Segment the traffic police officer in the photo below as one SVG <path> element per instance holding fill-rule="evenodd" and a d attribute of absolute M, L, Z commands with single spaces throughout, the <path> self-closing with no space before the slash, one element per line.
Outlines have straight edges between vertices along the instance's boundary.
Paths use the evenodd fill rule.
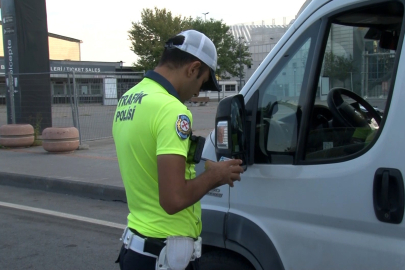
<path fill-rule="evenodd" d="M 164 52 L 158 65 L 153 71 L 148 71 L 141 82 L 126 92 L 119 100 L 113 122 L 113 134 L 121 174 L 125 188 L 129 211 L 127 228 L 122 237 L 123 243 L 118 260 L 121 269 L 153 270 L 163 266 L 157 263 L 165 260 L 173 263 L 167 268 L 178 269 L 195 269 L 198 265 L 198 254 L 187 254 L 185 266 L 175 266 L 169 251 L 169 240 L 176 236 L 182 236 L 193 241 L 198 239 L 202 229 L 200 200 L 209 190 L 225 184 L 233 186 L 233 181 L 240 180 L 240 173 L 244 172 L 240 165 L 242 161 L 237 159 L 221 162 L 207 162 L 205 172 L 196 177 L 193 163 L 188 162 L 193 118 L 191 113 L 183 103 L 191 98 L 198 95 L 200 90 L 220 90 L 215 77 L 217 62 L 216 48 L 210 39 L 200 32 L 193 30 L 187 30 L 170 39 L 166 43 Z M 161 257 L 167 246 L 167 260 Z M 190 257 L 193 261 L 189 264 Z"/>

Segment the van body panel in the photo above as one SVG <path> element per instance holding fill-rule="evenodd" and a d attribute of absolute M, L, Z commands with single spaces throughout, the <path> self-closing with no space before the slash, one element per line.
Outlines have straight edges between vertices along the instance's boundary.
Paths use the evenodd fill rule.
<path fill-rule="evenodd" d="M 378 219 L 376 210 L 379 206 L 379 200 L 383 200 L 383 208 L 403 204 L 403 176 L 405 172 L 405 127 L 404 123 L 405 77 L 403 6 L 405 1 L 359 1 L 351 0 L 327 1 L 312 1 L 254 73 L 241 92 L 247 105 L 255 94 L 259 96 L 257 105 L 246 106 L 256 113 L 247 116 L 252 123 L 248 126 L 255 138 L 249 138 L 248 148 L 255 147 L 253 161 L 233 188 L 221 187 L 221 191 L 228 190 L 228 208 L 224 200 L 216 202 L 213 198 L 203 197 L 202 209 L 221 209 L 228 212 L 224 230 L 225 247 L 235 251 L 238 246 L 243 257 L 254 256 L 262 269 L 279 269 L 275 262 L 285 269 L 405 269 L 405 222 L 401 219 L 396 223 L 390 221 L 389 212 L 386 220 Z M 368 117 L 366 126 L 343 126 L 329 109 L 334 96 L 328 93 L 336 93 L 343 88 L 355 92 L 382 114 L 380 121 L 376 116 Z M 354 111 L 342 111 L 358 120 L 357 115 L 369 115 L 373 109 L 361 112 L 362 104 L 346 98 L 337 111 L 341 112 L 345 102 L 353 107 Z M 203 155 L 215 157 L 214 131 L 211 135 L 212 142 L 206 143 Z M 383 47 L 383 38 L 388 32 L 396 42 L 394 47 Z M 378 180 L 375 173 L 383 167 L 386 173 L 386 179 Z M 328 70 L 328 66 L 334 63 L 334 58 L 345 64 Z M 348 68 L 347 74 L 337 74 L 336 68 Z M 367 132 L 366 137 L 358 137 L 364 128 Z M 380 180 L 382 188 L 376 192 L 376 184 Z M 402 182 L 402 186 L 395 186 L 394 179 Z M 316 118 L 317 111 L 326 113 Z M 216 221 L 205 219 L 204 224 Z M 390 9 L 388 4 L 399 9 Z"/>
<path fill-rule="evenodd" d="M 220 211 L 227 213 L 229 210 L 229 191 L 230 187 L 228 185 L 224 185 L 211 190 L 208 194 L 204 196 L 201 200 L 202 209 Z M 207 160 L 216 161 L 215 147 L 213 143 L 215 140 L 215 129 L 207 136 L 202 154 L 202 158 Z M 203 160 L 198 164 L 196 164 L 196 175 L 201 174 L 204 170 L 205 161 Z M 204 218 L 202 221 L 204 222 Z"/>

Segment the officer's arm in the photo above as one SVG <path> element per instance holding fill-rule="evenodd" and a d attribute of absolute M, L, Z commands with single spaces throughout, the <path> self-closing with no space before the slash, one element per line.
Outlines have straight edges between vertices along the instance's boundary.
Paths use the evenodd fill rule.
<path fill-rule="evenodd" d="M 169 214 L 174 214 L 192 205 L 197 202 L 210 190 L 218 186 L 225 184 L 233 185 L 233 181 L 240 180 L 240 174 L 244 170 L 239 165 L 241 164 L 241 160 L 231 160 L 224 162 L 215 163 L 201 175 L 194 179 L 190 180 L 185 179 L 186 160 L 184 156 L 172 154 L 174 155 L 158 155 L 157 159 L 159 190 L 159 202 L 163 209 Z"/>

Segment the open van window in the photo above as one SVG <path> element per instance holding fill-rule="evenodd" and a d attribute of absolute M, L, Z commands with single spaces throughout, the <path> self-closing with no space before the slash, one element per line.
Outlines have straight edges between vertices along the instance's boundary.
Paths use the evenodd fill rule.
<path fill-rule="evenodd" d="M 339 15 L 332 20 L 326 45 L 323 56 L 322 67 L 318 83 L 318 88 L 315 99 L 305 153 L 305 160 L 316 160 L 323 161 L 338 158 L 344 158 L 355 155 L 370 145 L 376 139 L 382 120 L 387 112 L 387 98 L 395 77 L 394 67 L 398 57 L 397 47 L 403 18 L 403 8 L 401 4 L 394 2 L 389 3 Z"/>
<path fill-rule="evenodd" d="M 360 154 L 376 140 L 378 132 L 387 112 L 387 99 L 395 78 L 395 61 L 398 61 L 398 44 L 403 18 L 403 5 L 397 2 L 386 3 L 341 13 L 329 19 L 324 37 L 316 31 L 319 27 L 316 23 L 306 31 L 278 64 L 259 88 L 258 112 L 256 118 L 255 147 L 254 162 L 261 164 L 272 163 L 293 164 L 299 144 L 304 144 L 302 160 L 321 163 L 342 161 Z M 319 72 L 317 87 L 311 86 L 308 79 L 318 60 Z M 304 109 L 312 111 L 308 120 L 302 119 Z M 322 46 L 314 47 L 323 40 Z M 299 136 L 302 132 L 306 136 Z M 277 104 L 277 110 L 273 109 Z M 297 138 L 303 138 L 301 142 Z"/>

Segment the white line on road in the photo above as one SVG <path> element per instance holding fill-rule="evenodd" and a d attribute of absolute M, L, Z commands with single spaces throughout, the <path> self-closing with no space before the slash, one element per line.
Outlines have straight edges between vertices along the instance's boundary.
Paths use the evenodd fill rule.
<path fill-rule="evenodd" d="M 4 202 L 0 202 L 0 206 L 26 211 L 43 214 L 57 217 L 62 218 L 80 221 L 99 225 L 106 226 L 119 229 L 125 229 L 126 225 L 121 224 L 107 221 L 84 217 L 70 214 L 58 212 L 44 209 L 31 207 Z"/>

